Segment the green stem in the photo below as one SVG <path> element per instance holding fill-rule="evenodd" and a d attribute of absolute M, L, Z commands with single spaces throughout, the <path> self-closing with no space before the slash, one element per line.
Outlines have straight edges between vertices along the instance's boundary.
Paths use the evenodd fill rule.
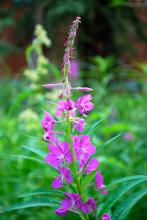
<path fill-rule="evenodd" d="M 79 180 L 78 173 L 76 167 L 76 159 L 72 144 L 71 130 L 70 119 L 69 112 L 67 112 L 67 130 L 66 134 L 68 142 L 69 142 L 70 148 L 71 153 L 73 158 L 72 166 L 74 174 L 74 176 L 77 188 L 78 193 L 81 195 L 82 191 L 81 193 L 81 189 Z"/>
<path fill-rule="evenodd" d="M 71 131 L 70 116 L 68 111 L 67 113 L 67 129 L 66 134 L 68 142 L 69 142 L 71 154 L 72 154 L 73 160 L 72 164 L 71 164 L 73 172 L 74 172 L 74 177 L 77 189 L 77 191 L 82 198 L 82 192 L 79 179 L 78 173 L 76 167 L 76 158 L 73 147 L 72 140 Z M 82 219 L 83 220 L 89 220 L 89 217 L 85 214 L 80 214 L 80 216 Z"/>

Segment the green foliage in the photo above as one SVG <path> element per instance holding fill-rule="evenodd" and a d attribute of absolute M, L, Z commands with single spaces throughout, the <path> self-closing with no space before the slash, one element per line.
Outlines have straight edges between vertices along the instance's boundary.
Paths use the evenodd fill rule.
<path fill-rule="evenodd" d="M 147 194 L 147 189 L 142 189 L 144 190 L 141 190 L 133 194 L 128 198 L 121 203 L 116 210 L 115 210 L 113 215 L 114 219 L 122 220 L 126 219 L 127 216 L 132 208 L 141 198 Z"/>
<path fill-rule="evenodd" d="M 124 184 L 116 189 L 117 188 L 113 189 L 109 186 L 108 189 L 109 187 L 110 192 L 106 201 L 103 205 L 102 213 L 103 211 L 103 213 L 107 213 L 116 203 L 117 202 L 129 191 L 133 189 L 133 188 L 137 186 L 141 183 L 145 181 L 147 181 L 147 176 L 139 176 L 137 177 L 133 176 L 129 179 L 128 177 L 128 179 L 124 178 L 124 180 L 125 184 Z M 121 183 L 122 180 L 117 180 L 117 182 Z M 127 185 L 126 183 L 127 181 Z"/>
<path fill-rule="evenodd" d="M 28 201 L 19 203 L 11 206 L 3 210 L 2 211 L 2 212 L 6 212 L 14 210 L 23 209 L 33 207 L 40 207 L 45 206 L 50 207 L 57 208 L 59 207 L 59 203 L 55 201 L 48 199 L 48 197 L 46 198 L 41 198 Z"/>
<path fill-rule="evenodd" d="M 47 195 L 51 196 L 55 195 L 59 196 L 63 196 L 63 192 L 59 190 L 54 191 L 56 190 L 50 190 L 36 189 L 36 190 L 28 192 L 25 193 L 19 196 L 20 197 L 37 196 L 35 195 L 39 196 L 37 195 Z"/>

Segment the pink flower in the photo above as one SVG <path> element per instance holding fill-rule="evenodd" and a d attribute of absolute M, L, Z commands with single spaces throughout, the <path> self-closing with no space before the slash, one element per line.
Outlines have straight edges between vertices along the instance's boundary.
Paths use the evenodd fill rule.
<path fill-rule="evenodd" d="M 96 202 L 93 198 L 89 198 L 87 202 L 81 202 L 81 207 L 80 207 L 82 211 L 86 214 L 87 214 L 94 211 L 95 209 L 96 211 Z"/>
<path fill-rule="evenodd" d="M 111 220 L 111 218 L 110 214 L 107 213 L 102 216 L 102 220 Z"/>
<path fill-rule="evenodd" d="M 81 97 L 76 101 L 76 106 L 75 104 L 76 108 L 78 108 L 80 113 L 84 115 L 84 114 L 88 114 L 86 113 L 92 110 L 94 106 L 92 102 L 91 103 L 92 98 L 90 94 L 86 94 L 88 95 L 85 95 Z"/>
<path fill-rule="evenodd" d="M 76 156 L 76 158 L 79 162 L 79 168 L 80 168 L 85 164 L 92 154 L 94 154 L 96 150 L 96 147 L 91 144 L 90 140 L 90 136 L 86 135 L 82 135 L 84 136 L 74 136 L 73 139 L 73 146 Z"/>
<path fill-rule="evenodd" d="M 105 189 L 105 185 L 103 184 L 104 182 L 104 180 L 103 176 L 102 176 L 100 171 L 99 170 L 96 174 L 96 185 L 99 191 L 100 190 L 101 191 L 104 187 Z"/>
<path fill-rule="evenodd" d="M 68 111 L 72 114 L 70 115 L 73 116 L 75 115 L 75 105 L 74 101 L 69 99 L 70 100 L 64 101 L 59 101 L 57 105 L 58 105 L 57 108 L 57 109 L 56 113 L 57 117 L 61 117 L 62 116 L 62 112 L 67 111 Z"/>
<path fill-rule="evenodd" d="M 105 190 L 101 192 L 103 195 L 107 195 L 108 194 L 108 190 Z"/>
<path fill-rule="evenodd" d="M 67 142 L 62 142 L 59 144 L 57 140 L 56 140 L 54 145 L 48 144 L 48 147 L 50 151 L 50 153 L 46 156 L 45 161 L 51 165 L 51 166 L 59 168 L 57 167 L 60 167 L 65 163 L 69 164 L 67 165 L 71 164 L 72 160 L 72 156 L 70 152 L 69 145 Z"/>
<path fill-rule="evenodd" d="M 73 129 L 75 129 L 79 132 L 81 133 L 81 131 L 82 133 L 85 125 L 85 120 L 80 118 L 79 118 L 73 122 Z"/>
<path fill-rule="evenodd" d="M 65 192 L 64 194 L 68 197 L 66 199 L 62 200 L 61 205 L 61 207 L 57 209 L 56 210 L 56 214 L 63 216 L 67 214 L 70 208 L 71 209 L 73 208 L 76 209 L 79 207 L 80 207 L 81 200 L 81 196 L 79 194 L 73 193 L 72 194 L 68 193 Z"/>
<path fill-rule="evenodd" d="M 55 178 L 55 180 L 53 180 L 52 185 L 53 188 L 61 188 L 63 184 L 64 178 L 68 184 L 71 184 L 72 182 L 72 178 L 69 170 L 65 167 L 60 167 L 62 168 L 59 168 L 60 175 Z"/>
<path fill-rule="evenodd" d="M 55 122 L 52 116 L 46 111 L 44 114 L 44 118 L 42 119 L 41 124 L 44 130 L 45 130 L 45 134 L 43 135 L 43 139 L 48 142 L 52 142 L 54 139 L 53 132 L 53 128 L 55 124 Z"/>
<path fill-rule="evenodd" d="M 54 140 L 54 136 L 52 130 L 50 133 L 49 131 L 47 132 L 43 135 L 43 140 L 47 141 L 48 142 L 53 142 Z"/>
<path fill-rule="evenodd" d="M 92 158 L 87 165 L 84 173 L 87 174 L 88 174 L 96 170 L 99 165 L 99 163 L 97 159 L 93 158 Z"/>
<path fill-rule="evenodd" d="M 86 167 L 86 164 L 89 159 L 89 157 L 86 157 L 80 161 L 79 167 L 80 171 L 79 171 L 80 173 L 83 169 L 84 168 L 85 168 L 84 172 L 85 174 L 89 174 L 97 169 L 97 168 L 99 164 L 98 160 L 96 158 L 92 158 L 88 163 Z"/>
<path fill-rule="evenodd" d="M 42 121 L 41 120 L 41 124 L 43 128 L 46 132 L 49 131 L 51 131 L 52 130 L 55 123 L 53 118 L 47 111 L 44 113 L 44 117 Z"/>

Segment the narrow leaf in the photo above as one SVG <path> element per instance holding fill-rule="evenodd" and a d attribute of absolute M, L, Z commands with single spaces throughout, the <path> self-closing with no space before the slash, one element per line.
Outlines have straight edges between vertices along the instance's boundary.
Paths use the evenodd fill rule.
<path fill-rule="evenodd" d="M 102 119 L 101 119 L 95 123 L 94 124 L 89 130 L 90 131 L 86 132 L 86 134 L 91 135 L 102 121 L 104 120 Z"/>
<path fill-rule="evenodd" d="M 21 197 L 34 196 L 43 195 L 55 195 L 62 196 L 63 194 L 63 192 L 59 190 L 49 190 L 39 189 L 35 189 L 37 190 L 30 191 L 25 193 L 21 195 L 18 196 Z"/>
<path fill-rule="evenodd" d="M 34 157 L 27 156 L 23 155 L 14 155 L 16 154 L 12 155 L 12 157 L 21 158 L 22 159 L 31 160 L 37 162 L 41 164 L 45 164 L 43 160 L 38 159 Z"/>
<path fill-rule="evenodd" d="M 132 180 L 143 179 L 141 178 L 147 179 L 147 176 L 143 175 L 137 175 L 133 176 L 130 176 L 119 179 L 118 179 L 114 181 L 106 187 L 109 188 L 116 184 L 128 181 Z"/>
<path fill-rule="evenodd" d="M 120 187 L 119 188 L 118 190 L 114 192 L 114 191 L 110 194 L 109 195 L 109 196 L 104 204 L 103 213 L 106 213 L 120 198 L 126 193 L 134 187 L 143 182 L 146 180 L 147 180 L 147 179 L 143 178 L 142 179 L 138 179 L 134 181 L 134 180 L 130 182 L 129 183 L 124 185 Z"/>
<path fill-rule="evenodd" d="M 36 199 L 24 202 L 21 202 L 8 207 L 1 211 L 1 213 L 10 211 L 15 210 L 28 208 L 33 207 L 40 207 L 45 206 L 50 207 L 57 208 L 59 207 L 59 203 L 56 201 L 51 200 L 47 198 L 39 198 L 41 199 Z"/>
<path fill-rule="evenodd" d="M 35 147 L 25 146 L 21 146 L 24 148 L 27 150 L 28 150 L 38 155 L 43 158 L 45 158 L 46 154 L 46 152 L 42 150 Z"/>
<path fill-rule="evenodd" d="M 133 207 L 140 199 L 147 194 L 147 189 L 142 189 L 144 190 L 141 190 L 135 193 L 130 196 L 119 205 L 116 209 L 113 214 L 114 218 L 118 220 L 124 220 L 127 216 Z"/>
<path fill-rule="evenodd" d="M 82 188 L 83 191 L 92 180 L 95 176 L 97 171 L 99 168 L 97 169 L 96 170 L 92 172 L 84 178 L 84 180 L 81 188 Z"/>
<path fill-rule="evenodd" d="M 96 156 L 98 153 L 98 152 L 111 143 L 121 136 L 121 133 L 119 133 L 119 134 L 115 136 L 107 141 L 102 145 L 98 148 L 97 147 L 97 151 Z"/>

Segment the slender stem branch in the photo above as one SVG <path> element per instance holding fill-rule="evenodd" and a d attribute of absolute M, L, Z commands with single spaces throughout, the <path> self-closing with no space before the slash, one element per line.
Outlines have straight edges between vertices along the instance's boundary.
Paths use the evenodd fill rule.
<path fill-rule="evenodd" d="M 71 168 L 73 168 L 74 176 L 77 188 L 78 193 L 81 195 L 81 189 L 79 180 L 78 173 L 76 167 L 76 159 L 73 147 L 72 141 L 71 130 L 70 119 L 69 112 L 67 112 L 67 138 L 70 146 L 70 150 L 73 158 L 73 162 L 72 163 L 73 167 Z"/>

